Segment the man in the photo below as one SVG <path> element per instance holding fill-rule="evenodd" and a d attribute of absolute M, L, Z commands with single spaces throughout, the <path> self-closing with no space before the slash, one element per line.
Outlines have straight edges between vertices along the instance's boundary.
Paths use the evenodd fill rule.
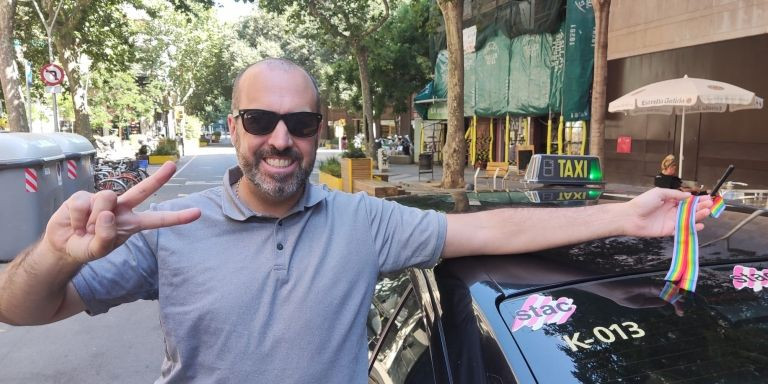
<path fill-rule="evenodd" d="M 0 321 L 15 324 L 40 324 L 54 322 L 85 310 L 96 315 L 118 304 L 143 299 L 159 299 L 166 350 L 160 383 L 195 382 L 299 383 L 361 383 L 366 381 L 365 322 L 377 275 L 415 265 L 432 266 L 442 257 L 519 253 L 615 235 L 656 236 L 670 235 L 674 228 L 675 204 L 689 194 L 678 191 L 656 189 L 626 203 L 552 211 L 544 209 L 518 209 L 451 216 L 404 207 L 388 201 L 330 191 L 307 183 L 315 160 L 320 122 L 317 87 L 306 71 L 287 60 L 268 59 L 248 67 L 235 81 L 229 128 L 240 166 L 228 170 L 221 187 L 156 205 L 149 212 L 133 213 L 131 209 L 162 186 L 175 172 L 170 162 L 120 198 L 107 191 L 75 194 L 52 216 L 42 240 L 19 255 L 0 277 Z M 711 202 L 705 200 L 696 215 L 699 220 L 708 214 Z M 512 221 L 527 225 L 508 226 Z"/>

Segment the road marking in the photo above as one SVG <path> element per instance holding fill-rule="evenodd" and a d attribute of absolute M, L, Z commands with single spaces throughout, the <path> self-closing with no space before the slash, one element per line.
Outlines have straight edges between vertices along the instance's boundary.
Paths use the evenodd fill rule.
<path fill-rule="evenodd" d="M 186 181 L 184 185 L 218 185 L 222 183 L 218 181 L 215 182 L 201 181 Z"/>
<path fill-rule="evenodd" d="M 195 155 L 180 169 L 175 173 L 175 175 L 179 175 L 195 158 L 196 160 L 197 155 Z"/>
<path fill-rule="evenodd" d="M 0 328 L 0 333 L 6 332 L 8 330 Z"/>
<path fill-rule="evenodd" d="M 177 194 L 177 197 L 183 197 L 188 196 L 188 194 L 182 193 L 181 194 Z"/>

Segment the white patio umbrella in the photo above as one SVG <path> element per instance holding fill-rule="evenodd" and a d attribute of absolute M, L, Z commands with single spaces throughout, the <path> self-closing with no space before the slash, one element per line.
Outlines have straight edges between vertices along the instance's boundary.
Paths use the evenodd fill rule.
<path fill-rule="evenodd" d="M 682 115 L 679 161 L 679 177 L 682 177 L 683 167 L 683 148 L 685 128 L 685 114 L 694 113 L 736 111 L 746 109 L 762 109 L 764 100 L 752 92 L 727 83 L 704 79 L 686 77 L 668 80 L 650 84 L 633 91 L 609 103 L 609 112 L 623 112 L 631 115 L 646 114 L 675 114 Z"/>

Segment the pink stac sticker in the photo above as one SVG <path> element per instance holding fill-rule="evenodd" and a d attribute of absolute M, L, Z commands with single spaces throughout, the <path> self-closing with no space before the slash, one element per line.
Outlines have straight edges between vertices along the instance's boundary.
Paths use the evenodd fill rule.
<path fill-rule="evenodd" d="M 532 330 L 538 330 L 544 325 L 553 323 L 562 324 L 568 320 L 576 309 L 572 299 L 563 297 L 554 300 L 549 296 L 543 296 L 535 294 L 528 297 L 523 304 L 520 310 L 515 313 L 515 319 L 512 325 L 512 333 L 525 326 L 531 327 Z"/>
<path fill-rule="evenodd" d="M 768 269 L 764 269 L 759 271 L 755 268 L 736 265 L 733 269 L 733 273 L 731 276 L 733 280 L 733 284 L 736 289 L 740 290 L 746 287 L 753 289 L 756 292 L 761 291 L 764 287 L 768 287 Z"/>

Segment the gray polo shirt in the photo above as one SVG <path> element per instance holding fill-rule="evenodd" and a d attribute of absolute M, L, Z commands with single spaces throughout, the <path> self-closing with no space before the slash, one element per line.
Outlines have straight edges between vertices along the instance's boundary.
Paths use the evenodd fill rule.
<path fill-rule="evenodd" d="M 104 258 L 87 264 L 72 281 L 91 315 L 107 312 L 110 307 L 140 299 L 159 299 L 161 324 L 166 346 L 160 383 L 365 383 L 367 379 L 367 352 L 365 323 L 378 274 L 414 266 L 431 266 L 437 263 L 445 242 L 446 222 L 444 215 L 433 211 L 423 211 L 365 195 L 336 192 L 316 185 L 308 185 L 298 205 L 282 219 L 267 217 L 253 212 L 237 199 L 231 186 L 242 176 L 238 167 L 228 170 L 222 186 L 152 206 L 152 210 L 178 210 L 195 206 L 202 210 L 202 217 L 191 224 L 141 232 Z"/>

